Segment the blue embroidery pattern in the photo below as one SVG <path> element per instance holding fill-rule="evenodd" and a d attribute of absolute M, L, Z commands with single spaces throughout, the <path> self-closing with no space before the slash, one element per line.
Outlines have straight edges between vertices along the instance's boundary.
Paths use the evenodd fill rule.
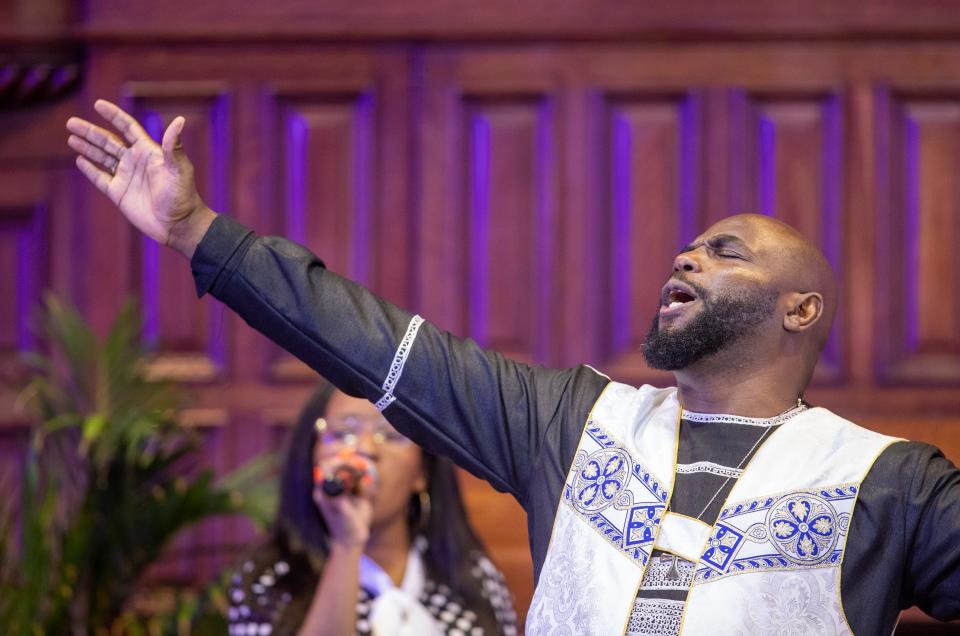
<path fill-rule="evenodd" d="M 663 514 L 664 506 L 655 505 L 637 506 L 630 509 L 627 518 L 626 531 L 623 544 L 628 548 L 645 545 L 653 542 L 656 536 L 656 529 L 660 522 Z"/>
<path fill-rule="evenodd" d="M 564 489 L 564 501 L 583 519 L 596 529 L 606 540 L 642 565 L 648 561 L 654 540 L 664 514 L 669 494 L 656 477 L 633 457 L 620 443 L 608 434 L 596 423 L 591 421 L 586 424 L 584 443 L 574 460 L 569 479 Z"/>
<path fill-rule="evenodd" d="M 841 560 L 850 517 L 857 493 L 857 485 L 846 484 L 821 490 L 801 491 L 780 496 L 744 501 L 722 510 L 702 556 L 693 584 L 744 572 L 760 570 L 837 565 Z"/>
<path fill-rule="evenodd" d="M 832 551 L 837 542 L 839 534 L 837 527 L 837 513 L 829 502 L 815 495 L 809 494 L 783 496 L 769 511 L 766 523 L 768 533 L 775 547 L 788 559 L 795 562 L 812 565 L 823 561 Z"/>
<path fill-rule="evenodd" d="M 586 459 L 577 473 L 573 488 L 577 492 L 573 504 L 576 509 L 584 513 L 599 512 L 612 504 L 625 485 L 632 468 L 631 458 L 625 451 L 615 448 L 594 451 Z"/>
<path fill-rule="evenodd" d="M 718 523 L 713 530 L 702 558 L 704 563 L 720 572 L 726 568 L 744 539 L 744 535 L 738 532 L 731 527 Z"/>
<path fill-rule="evenodd" d="M 722 509 L 719 519 L 722 520 L 756 510 L 761 510 L 769 508 L 779 498 L 775 497 L 768 497 L 759 499 L 740 502 L 728 508 Z M 851 499 L 856 497 L 857 489 L 856 485 L 846 484 L 838 486 L 830 487 L 822 490 L 802 491 L 798 494 L 806 493 L 817 494 L 825 499 L 833 501 L 836 500 Z"/>

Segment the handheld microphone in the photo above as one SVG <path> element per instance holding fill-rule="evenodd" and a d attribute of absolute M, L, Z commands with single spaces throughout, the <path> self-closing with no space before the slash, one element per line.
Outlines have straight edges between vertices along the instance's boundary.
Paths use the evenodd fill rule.
<path fill-rule="evenodd" d="M 324 494 L 330 497 L 338 497 L 345 493 L 355 496 L 359 495 L 362 487 L 368 487 L 376 481 L 376 469 L 373 462 L 348 448 L 337 453 L 336 459 L 340 462 L 324 474 L 319 466 L 315 467 L 314 476 L 315 482 L 320 484 Z"/>

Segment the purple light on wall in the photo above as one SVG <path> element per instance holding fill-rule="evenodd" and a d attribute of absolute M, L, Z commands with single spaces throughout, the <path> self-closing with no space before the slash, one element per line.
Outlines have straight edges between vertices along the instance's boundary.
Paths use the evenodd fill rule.
<path fill-rule="evenodd" d="M 610 164 L 611 184 L 610 271 L 612 286 L 610 297 L 611 312 L 610 317 L 610 340 L 612 351 L 620 351 L 629 345 L 630 323 L 630 281 L 633 274 L 630 265 L 629 250 L 631 226 L 631 213 L 633 208 L 631 171 L 633 166 L 631 130 L 630 123 L 619 108 L 615 106 L 611 109 L 612 141 Z"/>
<path fill-rule="evenodd" d="M 16 344 L 21 352 L 31 348 L 30 328 L 29 330 L 31 305 L 35 302 L 34 294 L 35 288 L 34 277 L 32 273 L 36 250 L 33 243 L 29 225 L 24 228 L 16 228 L 16 266 L 15 293 L 16 297 L 12 300 L 15 308 Z"/>
<path fill-rule="evenodd" d="M 22 66 L 15 64 L 5 64 L 0 67 L 0 86 L 7 87 L 12 86 L 16 77 L 20 75 L 23 71 Z"/>
<path fill-rule="evenodd" d="M 822 131 L 821 210 L 821 234 L 820 247 L 828 261 L 833 267 L 835 272 L 840 272 L 841 213 L 843 180 L 843 133 L 841 102 L 837 95 L 831 93 L 823 100 L 822 109 L 823 127 Z M 842 362 L 842 356 L 839 346 L 840 327 L 835 323 L 830 335 L 822 357 L 832 365 L 839 366 Z M 842 286 L 844 277 L 840 276 L 838 282 Z"/>
<path fill-rule="evenodd" d="M 140 301 L 143 314 L 143 338 L 147 347 L 151 349 L 157 346 L 159 339 L 159 244 L 143 235 L 140 239 L 142 252 L 141 259 L 141 297 Z M 148 110 L 138 113 L 138 117 L 148 135 L 159 143 L 162 139 L 164 128 L 164 123 L 161 117 L 156 111 Z"/>
<path fill-rule="evenodd" d="M 208 141 L 210 149 L 208 176 L 206 180 L 205 187 L 210 194 L 212 204 L 217 210 L 227 214 L 231 214 L 231 202 L 232 182 L 230 178 L 229 161 L 233 155 L 232 148 L 232 128 L 230 124 L 230 99 L 228 94 L 218 94 L 212 95 L 208 117 L 210 137 Z"/>
<path fill-rule="evenodd" d="M 212 151 L 210 157 L 210 173 L 207 181 L 215 208 L 224 214 L 232 214 L 231 195 L 234 186 L 229 167 L 229 159 L 233 156 L 231 132 L 233 128 L 230 121 L 231 103 L 228 92 L 213 94 L 209 117 L 211 138 L 209 142 Z M 210 320 L 208 328 L 207 356 L 221 369 L 225 368 L 227 363 L 227 344 L 221 333 L 224 311 L 223 305 L 215 302 L 210 310 Z"/>
<path fill-rule="evenodd" d="M 285 109 L 286 113 L 285 119 L 286 153 L 285 162 L 286 184 L 285 191 L 287 215 L 289 226 L 285 229 L 290 239 L 299 243 L 305 243 L 306 239 L 305 199 L 306 181 L 305 173 L 307 161 L 306 154 L 308 131 L 306 123 L 301 116 L 292 109 Z"/>
<path fill-rule="evenodd" d="M 822 166 L 821 177 L 822 188 L 821 199 L 822 210 L 821 219 L 821 247 L 828 261 L 835 269 L 840 267 L 839 256 L 839 245 L 841 230 L 841 214 L 843 179 L 843 127 L 838 96 L 831 94 L 823 100 Z"/>
<path fill-rule="evenodd" d="M 551 101 L 543 98 L 538 104 L 538 112 L 536 134 L 536 147 L 534 172 L 536 183 L 534 207 L 536 211 L 533 238 L 536 244 L 537 274 L 535 281 L 537 300 L 537 323 L 541 325 L 551 325 L 550 316 L 545 314 L 551 310 L 552 283 L 555 279 L 555 272 L 553 266 L 554 242 L 554 209 L 553 188 L 555 172 L 552 168 L 555 160 L 552 143 L 553 113 Z M 538 328 L 533 332 L 535 355 L 540 363 L 549 364 L 550 329 Z"/>
<path fill-rule="evenodd" d="M 470 333 L 480 344 L 486 344 L 488 333 L 487 315 L 489 300 L 489 276 L 488 269 L 490 182 L 491 139 L 489 122 L 477 112 L 471 112 L 469 116 L 470 150 L 471 160 L 468 164 L 470 192 L 470 227 L 469 286 L 470 302 L 469 307 Z"/>
<path fill-rule="evenodd" d="M 141 302 L 144 323 L 143 334 L 144 341 L 148 348 L 153 349 L 159 343 L 159 247 L 156 242 L 148 239 L 141 241 L 143 251 L 142 260 L 141 290 L 142 295 Z"/>
<path fill-rule="evenodd" d="M 759 119 L 759 151 L 757 157 L 759 164 L 758 174 L 759 180 L 759 205 L 761 213 L 770 216 L 774 216 L 776 211 L 776 199 L 777 195 L 776 172 L 777 161 L 776 150 L 776 126 L 770 118 L 761 113 Z"/>
<path fill-rule="evenodd" d="M 57 67 L 52 74 L 50 81 L 51 91 L 58 93 L 68 87 L 79 79 L 80 69 L 78 65 L 74 64 L 68 64 L 68 65 Z"/>
<path fill-rule="evenodd" d="M 905 233 L 904 245 L 906 250 L 905 261 L 903 265 L 905 286 L 904 297 L 906 307 L 904 313 L 904 343 L 906 351 L 915 351 L 919 342 L 918 308 L 919 299 L 918 280 L 919 270 L 920 216 L 922 212 L 920 208 L 920 165 L 919 132 L 917 123 L 912 117 L 904 116 L 903 121 L 904 160 L 905 160 L 903 197 Z"/>
<path fill-rule="evenodd" d="M 16 297 L 15 301 L 17 333 L 16 340 L 20 351 L 35 349 L 37 344 L 35 335 L 31 329 L 32 315 L 41 294 L 40 288 L 46 278 L 45 274 L 48 255 L 44 253 L 46 229 L 47 205 L 41 204 L 33 207 L 30 214 L 24 221 L 22 227 L 17 229 L 17 256 Z"/>
<path fill-rule="evenodd" d="M 682 100 L 680 107 L 679 156 L 678 202 L 680 219 L 677 246 L 678 252 L 693 237 L 699 233 L 698 220 L 698 212 L 701 184 L 700 174 L 701 158 L 700 151 L 702 139 L 702 133 L 700 129 L 700 100 L 691 94 Z"/>
<path fill-rule="evenodd" d="M 374 103 L 373 95 L 369 93 L 361 93 L 356 100 L 353 111 L 353 173 L 352 177 L 354 210 L 351 216 L 353 223 L 351 244 L 353 276 L 358 281 L 369 282 L 370 264 L 370 246 L 374 244 L 371 222 L 371 206 L 372 194 L 376 189 L 376 170 L 373 164 L 375 154 L 373 149 Z"/>

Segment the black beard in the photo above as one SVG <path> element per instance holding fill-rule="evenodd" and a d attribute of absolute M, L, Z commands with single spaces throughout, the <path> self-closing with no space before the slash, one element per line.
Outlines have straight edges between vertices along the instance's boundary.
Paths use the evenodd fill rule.
<path fill-rule="evenodd" d="M 642 352 L 647 363 L 652 368 L 670 371 L 684 369 L 706 357 L 732 346 L 751 333 L 774 313 L 778 294 L 774 289 L 755 289 L 743 290 L 736 294 L 711 299 L 703 288 L 683 280 L 693 288 L 703 306 L 697 315 L 690 319 L 684 327 L 659 329 L 659 311 L 655 314 L 652 324 L 642 347 Z"/>

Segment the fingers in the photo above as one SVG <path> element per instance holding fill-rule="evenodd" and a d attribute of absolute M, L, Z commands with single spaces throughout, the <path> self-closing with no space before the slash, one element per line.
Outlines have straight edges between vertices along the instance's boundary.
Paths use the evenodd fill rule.
<path fill-rule="evenodd" d="M 102 192 L 107 193 L 111 179 L 111 175 L 105 171 L 97 167 L 83 156 L 76 157 L 76 164 L 79 169 L 84 175 L 89 180 Z"/>
<path fill-rule="evenodd" d="M 67 126 L 68 131 L 117 158 L 121 157 L 123 153 L 126 149 L 126 145 L 112 133 L 104 129 L 94 125 L 87 121 L 76 117 L 70 117 L 67 122 Z"/>
<path fill-rule="evenodd" d="M 68 139 L 68 146 L 82 156 L 93 162 L 103 165 L 111 174 L 115 173 L 119 162 L 119 157 L 113 155 L 75 135 L 71 135 Z"/>
<path fill-rule="evenodd" d="M 371 500 L 375 497 L 378 490 L 379 483 L 375 464 L 368 458 L 357 453 L 350 447 L 342 450 L 334 456 L 324 459 L 314 467 L 314 483 L 321 488 L 330 487 L 329 494 L 334 498 L 347 495 Z"/>
<path fill-rule="evenodd" d="M 144 130 L 136 120 L 130 115 L 111 102 L 100 99 L 95 102 L 94 107 L 97 112 L 114 126 L 121 133 L 128 143 L 133 144 L 138 141 L 150 139 Z"/>
<path fill-rule="evenodd" d="M 317 486 L 312 493 L 314 502 L 327 521 L 338 526 L 339 534 L 353 534 L 358 531 L 368 528 L 371 518 L 373 502 L 364 496 L 348 494 L 334 497 L 330 497 L 323 492 L 322 487 Z"/>
<path fill-rule="evenodd" d="M 372 510 L 372 502 L 364 496 L 345 493 L 339 496 L 331 497 L 324 492 L 319 484 L 313 491 L 313 501 L 326 519 L 331 522 L 335 522 L 345 531 L 356 530 L 368 526 L 368 517 Z"/>
<path fill-rule="evenodd" d="M 162 148 L 165 162 L 169 164 L 173 164 L 175 157 L 175 153 L 182 151 L 181 134 L 185 124 L 185 118 L 181 116 L 177 116 L 170 124 L 165 131 L 162 140 Z"/>

